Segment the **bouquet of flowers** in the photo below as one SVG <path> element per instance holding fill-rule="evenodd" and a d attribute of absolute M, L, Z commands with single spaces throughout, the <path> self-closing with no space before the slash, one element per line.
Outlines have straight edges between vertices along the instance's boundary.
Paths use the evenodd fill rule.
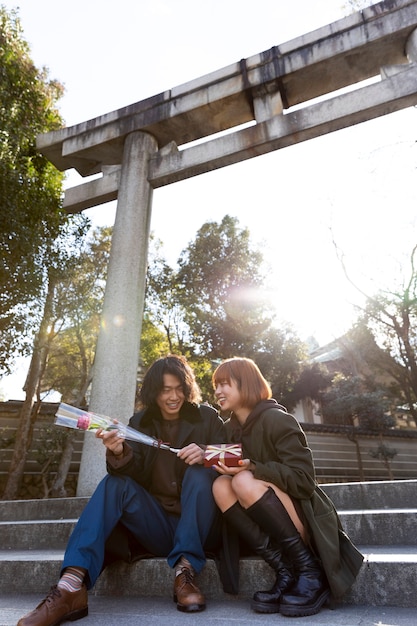
<path fill-rule="evenodd" d="M 173 452 L 177 454 L 178 450 L 159 440 L 155 438 L 140 432 L 133 428 L 113 420 L 107 417 L 92 412 L 88 412 L 61 402 L 55 415 L 55 425 L 87 431 L 96 431 L 99 429 L 108 430 L 117 430 L 121 438 L 126 439 Z"/>

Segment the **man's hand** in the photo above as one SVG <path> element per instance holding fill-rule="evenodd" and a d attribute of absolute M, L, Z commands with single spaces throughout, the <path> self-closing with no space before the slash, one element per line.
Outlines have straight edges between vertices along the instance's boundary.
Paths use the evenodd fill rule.
<path fill-rule="evenodd" d="M 190 465 L 199 464 L 203 464 L 204 460 L 204 450 L 194 443 L 192 443 L 179 450 L 177 454 L 178 457 L 183 460 L 186 464 Z"/>
<path fill-rule="evenodd" d="M 114 455 L 119 456 L 123 455 L 123 438 L 119 436 L 121 432 L 116 429 L 107 431 L 100 429 L 98 429 L 95 435 L 97 438 L 101 439 L 106 448 L 110 450 Z M 114 423 L 117 423 L 117 420 L 114 420 Z"/>

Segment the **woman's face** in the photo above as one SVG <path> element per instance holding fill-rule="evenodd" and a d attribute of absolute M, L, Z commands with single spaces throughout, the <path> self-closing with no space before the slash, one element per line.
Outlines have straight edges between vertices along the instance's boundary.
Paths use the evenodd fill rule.
<path fill-rule="evenodd" d="M 219 380 L 216 385 L 215 391 L 215 395 L 222 411 L 232 411 L 236 413 L 242 408 L 241 399 L 241 394 L 235 379 L 230 379 L 230 381 L 224 380 Z"/>
<path fill-rule="evenodd" d="M 163 387 L 157 397 L 156 401 L 161 411 L 163 418 L 167 420 L 173 420 L 179 418 L 179 413 L 182 406 L 184 404 L 185 398 L 181 382 L 177 377 L 171 374 L 163 374 Z"/>

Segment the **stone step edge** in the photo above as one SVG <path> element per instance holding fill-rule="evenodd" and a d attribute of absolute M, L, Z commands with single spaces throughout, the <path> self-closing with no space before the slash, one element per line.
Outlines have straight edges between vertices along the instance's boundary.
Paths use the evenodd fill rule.
<path fill-rule="evenodd" d="M 417 479 L 402 479 L 393 481 L 376 481 L 332 483 L 322 483 L 318 486 L 324 489 L 333 500 L 338 511 L 340 512 L 354 508 L 355 511 L 380 508 L 389 509 L 404 508 L 410 500 L 413 500 L 417 490 Z M 89 498 L 85 496 L 28 500 L 10 500 L 0 501 L 0 519 L 7 521 L 7 517 L 12 521 L 13 514 L 21 519 L 25 517 L 30 509 L 38 509 L 37 516 L 41 515 L 43 519 L 50 518 L 50 511 L 53 510 L 61 518 L 65 518 L 65 511 L 71 510 L 71 517 L 78 515 L 88 502 Z M 367 500 L 378 505 L 371 507 L 365 505 Z M 383 506 L 387 502 L 391 502 L 392 506 Z M 378 502 L 374 503 L 377 495 Z M 396 492 L 393 500 L 393 492 Z"/>
<path fill-rule="evenodd" d="M 410 607 L 417 608 L 417 597 L 414 590 L 417 576 L 417 546 L 392 549 L 387 549 L 384 545 L 378 548 L 361 546 L 360 548 L 365 557 L 365 561 L 354 584 L 341 600 L 340 604 Z M 165 596 L 172 593 L 173 573 L 164 558 L 153 558 L 134 563 L 130 565 L 122 562 L 115 563 L 103 572 L 90 594 L 97 596 L 107 595 L 120 597 L 129 596 L 145 597 L 150 596 Z M 0 551 L 0 593 L 14 594 L 18 588 L 28 594 L 38 593 L 40 600 L 58 577 L 63 555 L 61 551 L 14 551 Z M 197 580 L 208 599 L 248 599 L 253 595 L 254 589 L 268 589 L 272 585 L 274 576 L 270 567 L 258 557 L 242 558 L 240 570 L 240 589 L 237 596 L 226 594 L 222 588 L 215 563 L 210 558 Z"/>
<path fill-rule="evenodd" d="M 417 563 L 417 544 L 416 545 L 396 546 L 377 545 L 357 546 L 358 550 L 364 555 L 364 562 L 404 562 Z M 61 562 L 64 555 L 64 550 L 45 550 L 28 549 L 16 550 L 12 549 L 8 550 L 0 549 L 0 562 L 26 561 L 31 562 L 38 560 L 41 561 Z M 140 559 L 138 562 L 144 563 L 148 561 L 166 563 L 165 558 L 155 557 Z M 256 561 L 263 562 L 261 558 L 255 557 L 242 557 L 241 562 L 247 561 L 251 562 Z"/>
<path fill-rule="evenodd" d="M 347 533 L 355 544 L 370 545 L 414 545 L 417 541 L 417 508 L 408 509 L 382 510 L 372 510 L 365 512 L 344 512 L 340 514 L 341 522 Z M 0 550 L 8 550 L 12 549 L 23 550 L 43 550 L 47 549 L 64 550 L 71 532 L 77 521 L 76 517 L 67 519 L 12 521 L 0 521 Z"/>
<path fill-rule="evenodd" d="M 416 515 L 417 513 L 417 508 L 411 507 L 404 507 L 400 508 L 386 508 L 338 510 L 339 517 L 369 516 L 376 515 L 378 516 L 399 514 Z M 24 519 L 10 519 L 0 520 L 0 527 L 9 524 L 17 525 L 34 524 L 50 524 L 54 523 L 59 524 L 78 522 L 78 517 L 61 518 L 33 518 L 22 520 Z"/>

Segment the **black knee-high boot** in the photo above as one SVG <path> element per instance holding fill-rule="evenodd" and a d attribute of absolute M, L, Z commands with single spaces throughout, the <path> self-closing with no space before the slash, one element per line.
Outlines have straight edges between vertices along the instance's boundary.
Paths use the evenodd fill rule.
<path fill-rule="evenodd" d="M 271 567 L 276 574 L 276 579 L 274 585 L 268 591 L 257 591 L 254 595 L 251 604 L 251 608 L 255 611 L 261 613 L 279 613 L 281 595 L 285 591 L 289 589 L 295 580 L 290 571 L 283 562 L 280 549 L 272 543 L 270 538 L 266 533 L 262 531 L 257 523 L 252 520 L 238 502 L 237 502 L 222 514 L 227 522 L 236 529 L 238 533 L 253 552 L 265 560 Z"/>
<path fill-rule="evenodd" d="M 284 507 L 272 488 L 268 488 L 265 494 L 247 510 L 247 514 L 279 545 L 286 560 L 291 564 L 297 581 L 282 595 L 280 603 L 280 614 L 287 616 L 306 616 L 318 613 L 330 595 L 328 584 L 324 573 L 319 561 L 314 555 L 309 547 L 305 544 Z"/>

